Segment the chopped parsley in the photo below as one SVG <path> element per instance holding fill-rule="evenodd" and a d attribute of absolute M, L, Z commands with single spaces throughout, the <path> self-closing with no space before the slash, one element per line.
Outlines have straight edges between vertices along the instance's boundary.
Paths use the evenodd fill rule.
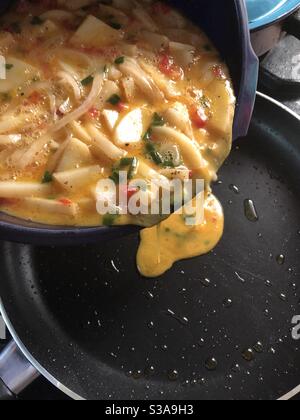
<path fill-rule="evenodd" d="M 119 215 L 117 214 L 107 214 L 103 216 L 102 222 L 104 226 L 113 226 L 118 218 L 119 218 Z"/>
<path fill-rule="evenodd" d="M 155 144 L 152 142 L 147 140 L 145 150 L 146 150 L 146 154 L 148 154 L 156 165 L 162 165 L 163 161 L 162 157 L 157 150 Z"/>
<path fill-rule="evenodd" d="M 43 184 L 49 183 L 53 181 L 53 177 L 51 173 L 48 171 L 47 170 L 44 174 L 42 181 L 42 185 Z"/>
<path fill-rule="evenodd" d="M 146 144 L 145 145 L 145 154 L 149 156 L 153 161 L 156 165 L 165 167 L 174 166 L 170 160 L 169 159 L 166 161 L 157 149 L 157 145 L 153 142 L 151 138 L 152 136 L 152 127 L 160 127 L 165 125 L 165 122 L 163 118 L 160 114 L 156 113 L 155 112 L 152 118 L 151 125 L 144 135 L 143 138 Z"/>
<path fill-rule="evenodd" d="M 114 166 L 112 170 L 112 174 L 110 178 L 115 184 L 119 184 L 120 182 L 120 171 L 122 170 L 126 170 L 127 172 L 127 176 L 128 180 L 132 179 L 136 173 L 138 165 L 138 159 L 134 157 L 130 157 L 128 158 L 122 158 L 117 165 Z"/>
<path fill-rule="evenodd" d="M 153 129 L 149 128 L 144 135 L 143 138 L 144 141 L 150 141 L 151 139 L 152 134 L 152 130 Z"/>
<path fill-rule="evenodd" d="M 82 80 L 81 83 L 83 86 L 87 86 L 91 84 L 94 81 L 94 77 L 91 75 L 89 75 L 89 76 Z"/>
<path fill-rule="evenodd" d="M 5 66 L 6 70 L 10 70 L 15 66 L 12 64 L 6 64 Z"/>
<path fill-rule="evenodd" d="M 120 65 L 124 63 L 125 61 L 125 57 L 123 56 L 119 57 L 115 60 L 115 64 L 117 65 Z"/>
<path fill-rule="evenodd" d="M 158 113 L 154 113 L 152 121 L 152 125 L 153 127 L 157 127 L 164 126 L 165 124 L 165 122 L 162 116 L 161 117 Z"/>
<path fill-rule="evenodd" d="M 119 95 L 115 94 L 114 94 L 106 101 L 109 103 L 114 106 L 118 105 L 121 101 L 121 99 Z"/>
<path fill-rule="evenodd" d="M 103 72 L 106 76 L 108 74 L 109 70 L 109 68 L 107 64 L 106 63 L 103 69 Z"/>

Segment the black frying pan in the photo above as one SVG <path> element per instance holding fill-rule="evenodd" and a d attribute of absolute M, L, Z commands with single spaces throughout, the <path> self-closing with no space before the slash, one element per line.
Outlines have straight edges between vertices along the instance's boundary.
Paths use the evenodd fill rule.
<path fill-rule="evenodd" d="M 300 380 L 299 342 L 293 340 L 291 335 L 292 319 L 299 311 L 300 234 L 300 144 L 299 140 L 300 120 L 279 105 L 260 95 L 257 100 L 256 108 L 249 136 L 234 145 L 234 150 L 220 174 L 221 183 L 215 186 L 215 192 L 224 204 L 226 219 L 225 236 L 215 251 L 206 256 L 179 263 L 164 276 L 156 280 L 147 280 L 138 275 L 135 264 L 135 256 L 139 237 L 135 235 L 90 247 L 54 249 L 2 243 L 0 248 L 1 268 L 0 292 L 4 317 L 13 336 L 32 363 L 52 382 L 74 398 L 99 399 L 276 399 L 297 386 Z M 245 199 L 253 199 L 260 220 L 252 223 L 244 216 L 244 203 Z M 23 380 L 27 382 L 31 373 L 26 365 Z M 231 188 L 232 183 L 239 187 L 239 194 Z M 4 368 L 0 357 L 0 375 Z M 277 258 L 281 254 L 285 255 L 285 260 Z M 3 397 L 8 394 L 2 389 Z"/>

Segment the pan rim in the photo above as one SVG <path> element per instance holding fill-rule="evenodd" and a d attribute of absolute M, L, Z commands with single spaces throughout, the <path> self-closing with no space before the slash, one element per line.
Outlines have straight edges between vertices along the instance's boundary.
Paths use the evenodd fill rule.
<path fill-rule="evenodd" d="M 61 383 L 35 359 L 19 337 L 12 324 L 8 316 L 3 303 L 2 299 L 0 297 L 0 312 L 7 328 L 14 341 L 23 355 L 39 373 L 53 385 L 58 389 L 68 396 L 74 400 L 80 401 L 84 401 L 85 399 Z"/>
<path fill-rule="evenodd" d="M 59 381 L 47 370 L 35 359 L 19 337 L 13 325 L 10 320 L 5 308 L 3 301 L 0 296 L 0 312 L 7 327 L 13 339 L 21 352 L 25 357 L 40 374 L 53 385 L 58 389 L 68 396 L 74 400 L 80 400 L 82 401 L 87 400 L 85 398 L 76 393 Z M 300 122 L 300 116 L 295 112 L 286 106 L 275 99 L 267 95 L 257 91 L 257 96 L 275 105 L 280 108 L 284 111 L 291 116 L 295 118 Z M 285 397 L 290 393 L 286 393 L 283 397 L 281 395 L 278 400 Z"/>

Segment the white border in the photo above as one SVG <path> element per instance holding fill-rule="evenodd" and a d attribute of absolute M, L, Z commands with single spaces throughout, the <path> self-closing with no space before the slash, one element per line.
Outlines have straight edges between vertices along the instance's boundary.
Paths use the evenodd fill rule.
<path fill-rule="evenodd" d="M 1 298 L 0 299 L 0 309 L 2 316 L 11 335 L 15 342 L 18 346 L 20 350 L 30 363 L 35 367 L 37 371 L 56 387 L 68 396 L 75 400 L 86 400 L 74 392 L 55 379 L 48 371 L 41 366 L 38 362 L 30 353 L 19 338 L 11 323 L 5 310 Z M 262 93 L 257 92 L 257 96 L 261 97 L 278 106 L 285 111 L 295 118 L 300 122 L 300 116 L 287 107 L 276 100 Z M 277 400 L 289 400 L 294 397 L 300 393 L 300 385 L 282 397 Z"/>

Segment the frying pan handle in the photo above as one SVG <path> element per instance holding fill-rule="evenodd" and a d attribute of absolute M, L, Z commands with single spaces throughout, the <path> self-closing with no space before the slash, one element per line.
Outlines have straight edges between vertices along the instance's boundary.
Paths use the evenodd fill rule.
<path fill-rule="evenodd" d="M 7 400 L 12 399 L 19 394 L 40 375 L 37 371 L 30 363 L 19 349 L 13 340 L 0 354 L 0 400 Z"/>
<path fill-rule="evenodd" d="M 240 85 L 241 87 L 238 99 L 235 117 L 234 132 L 234 139 L 246 136 L 247 135 L 251 120 L 254 107 L 258 82 L 259 66 L 259 61 L 253 49 L 251 42 L 248 20 L 247 8 L 244 0 L 237 2 L 237 7 L 240 7 L 241 24 L 243 27 L 243 62 L 242 77 Z"/>

